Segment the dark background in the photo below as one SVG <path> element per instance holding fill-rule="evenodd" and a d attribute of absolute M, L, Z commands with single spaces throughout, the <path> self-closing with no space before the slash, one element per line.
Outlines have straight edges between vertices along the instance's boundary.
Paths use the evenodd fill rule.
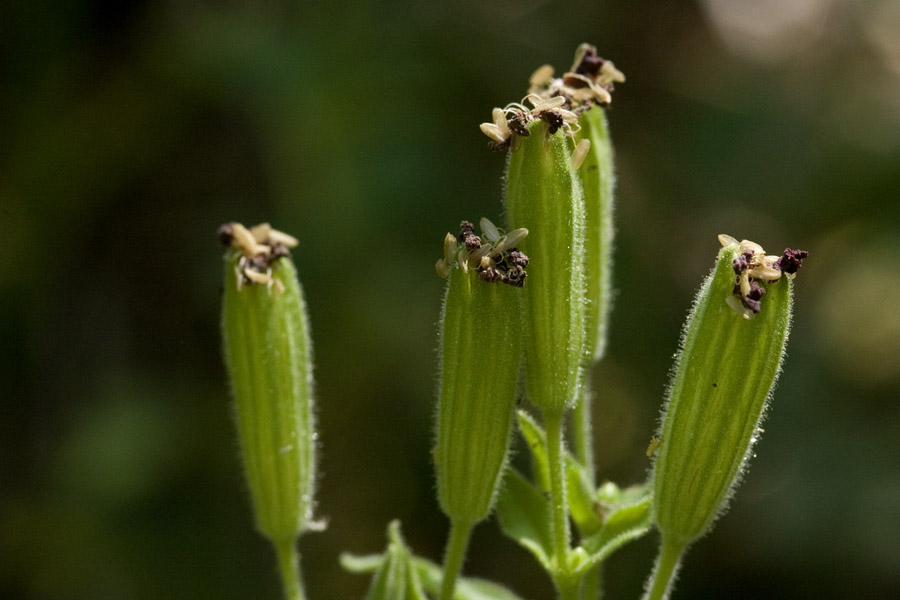
<path fill-rule="evenodd" d="M 270 222 L 301 240 L 293 254 L 307 294 L 315 344 L 322 455 L 318 513 L 330 526 L 301 540 L 304 573 L 311 599 L 362 597 L 368 581 L 340 570 L 338 553 L 380 551 L 387 522 L 399 517 L 416 552 L 439 560 L 447 525 L 435 502 L 429 453 L 435 392 L 436 328 L 443 283 L 432 270 L 444 235 L 462 219 L 499 218 L 503 155 L 491 153 L 478 127 L 494 107 L 521 98 L 532 70 L 547 61 L 565 70 L 578 43 L 590 40 L 629 77 L 616 91 L 609 116 L 618 155 L 616 291 L 608 357 L 594 374 L 601 399 L 595 414 L 600 474 L 624 484 L 640 481 L 682 321 L 718 247 L 716 233 L 750 238 L 775 253 L 788 245 L 811 251 L 797 282 L 795 321 L 784 371 L 751 470 L 724 519 L 688 554 L 675 598 L 883 598 L 900 596 L 900 268 L 900 4 L 894 1 L 800 0 L 664 2 L 433 2 L 39 1 L 0 5 L 0 597 L 40 599 L 277 598 L 280 592 L 270 548 L 253 530 L 233 430 L 218 330 L 222 251 L 214 237 L 220 222 Z M 545 574 L 491 522 L 478 527 L 466 571 L 506 582 L 528 599 L 550 597 Z M 608 598 L 638 598 L 655 552 L 654 534 L 614 556 L 607 569 Z"/>

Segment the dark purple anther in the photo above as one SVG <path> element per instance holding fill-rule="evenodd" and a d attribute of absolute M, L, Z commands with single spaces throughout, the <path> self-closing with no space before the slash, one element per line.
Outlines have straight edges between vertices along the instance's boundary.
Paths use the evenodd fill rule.
<path fill-rule="evenodd" d="M 221 244 L 227 247 L 231 246 L 233 239 L 233 226 L 231 223 L 227 223 L 220 226 L 217 231 L 217 238 Z"/>
<path fill-rule="evenodd" d="M 549 133 L 552 134 L 561 128 L 564 122 L 562 115 L 558 112 L 553 110 L 548 110 L 543 112 L 540 116 L 549 126 Z"/>
<path fill-rule="evenodd" d="M 744 270 L 748 269 L 753 255 L 752 251 L 746 250 L 745 252 L 734 259 L 733 264 L 733 268 L 736 274 L 741 274 Z"/>
<path fill-rule="evenodd" d="M 573 89 L 581 89 L 589 87 L 589 83 L 583 79 L 570 75 L 566 75 L 563 79 L 563 84 Z"/>
<path fill-rule="evenodd" d="M 745 297 L 741 298 L 743 305 L 750 309 L 755 313 L 760 313 L 761 298 L 765 293 L 765 289 L 761 287 L 757 281 L 752 281 L 750 284 L 750 290 Z"/>
<path fill-rule="evenodd" d="M 481 247 L 483 241 L 474 232 L 474 225 L 468 221 L 462 221 L 460 224 L 460 232 L 458 236 L 458 241 L 466 246 L 467 250 L 471 251 Z"/>
<path fill-rule="evenodd" d="M 491 283 L 499 281 L 503 279 L 503 275 L 499 271 L 492 267 L 480 268 L 477 271 L 478 277 L 483 281 Z"/>
<path fill-rule="evenodd" d="M 511 131 L 523 137 L 531 134 L 527 126 L 527 124 L 530 119 L 530 115 L 519 111 L 513 118 L 508 121 L 508 126 Z"/>
<path fill-rule="evenodd" d="M 512 265 L 524 268 L 529 264 L 529 258 L 525 255 L 519 249 L 514 248 L 509 250 L 507 258 L 508 262 Z"/>
<path fill-rule="evenodd" d="M 743 301 L 743 305 L 751 310 L 755 313 L 760 313 L 760 300 L 754 300 L 746 297 Z"/>
<path fill-rule="evenodd" d="M 476 249 L 481 248 L 482 244 L 481 238 L 473 234 L 469 234 L 471 235 L 466 236 L 463 241 L 468 251 L 471 251 Z"/>
<path fill-rule="evenodd" d="M 259 273 L 263 273 L 267 270 L 270 265 L 270 261 L 268 257 L 264 255 L 258 255 L 249 259 L 247 264 L 249 268 Z"/>
<path fill-rule="evenodd" d="M 277 259 L 281 257 L 286 257 L 291 255 L 288 249 L 284 244 L 277 242 L 273 242 L 271 246 L 270 263 Z"/>
<path fill-rule="evenodd" d="M 747 295 L 747 298 L 753 300 L 760 300 L 762 296 L 766 290 L 760 286 L 758 282 L 752 281 L 750 286 L 751 288 Z"/>
<path fill-rule="evenodd" d="M 802 260 L 808 257 L 808 252 L 803 250 L 791 250 L 790 248 L 786 248 L 781 258 L 777 260 L 774 266 L 783 272 L 789 274 L 795 274 L 802 265 Z"/>
<path fill-rule="evenodd" d="M 523 287 L 528 273 L 521 267 L 515 266 L 507 272 L 505 283 L 506 283 L 515 287 Z"/>
<path fill-rule="evenodd" d="M 594 78 L 596 78 L 604 62 L 604 60 L 597 55 L 596 47 L 592 46 L 588 46 L 585 53 L 580 62 L 575 68 L 575 72 L 582 75 L 588 75 Z"/>

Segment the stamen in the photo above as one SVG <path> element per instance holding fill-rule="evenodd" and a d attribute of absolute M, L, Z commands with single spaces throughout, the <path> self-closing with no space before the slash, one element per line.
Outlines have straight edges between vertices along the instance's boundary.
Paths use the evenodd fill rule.
<path fill-rule="evenodd" d="M 239 223 L 232 223 L 232 232 L 234 240 L 245 255 L 252 255 L 256 254 L 256 248 L 257 244 L 255 238 L 246 227 Z"/>
<path fill-rule="evenodd" d="M 287 248 L 298 247 L 299 242 L 296 238 L 286 233 L 271 228 L 268 235 L 268 239 L 274 244 L 276 243 L 281 244 Z"/>
<path fill-rule="evenodd" d="M 605 60 L 601 66 L 598 78 L 598 82 L 602 84 L 610 84 L 614 82 L 623 83 L 626 81 L 625 75 L 615 67 L 612 61 Z"/>
<path fill-rule="evenodd" d="M 539 87 L 546 87 L 551 82 L 554 72 L 553 65 L 545 64 L 534 71 L 529 80 L 530 85 L 532 88 Z"/>
<path fill-rule="evenodd" d="M 718 240 L 723 247 L 726 247 L 733 244 L 738 244 L 737 240 L 731 236 L 724 234 L 718 234 Z"/>
<path fill-rule="evenodd" d="M 505 143 L 509 136 L 504 136 L 503 132 L 495 123 L 482 123 L 480 126 L 481 131 L 493 141 L 499 144 Z"/>
<path fill-rule="evenodd" d="M 488 219 L 483 217 L 480 221 L 480 227 L 485 238 L 492 243 L 496 243 L 501 237 L 498 228 Z"/>
<path fill-rule="evenodd" d="M 452 261 L 457 252 L 458 246 L 457 238 L 448 232 L 445 237 L 444 242 L 444 249 L 443 247 L 444 256 L 443 261 L 449 265 Z"/>
<path fill-rule="evenodd" d="M 573 169 L 578 170 L 583 163 L 589 152 L 591 143 L 588 138 L 585 138 L 579 141 L 574 150 L 571 158 Z"/>
<path fill-rule="evenodd" d="M 270 223 L 262 223 L 253 227 L 249 231 L 253 236 L 257 243 L 264 243 L 268 239 L 271 228 Z"/>
<path fill-rule="evenodd" d="M 510 130 L 507 121 L 506 115 L 503 109 L 497 108 L 492 109 L 492 117 L 494 123 L 500 131 L 501 135 L 506 139 L 508 139 L 510 135 Z"/>

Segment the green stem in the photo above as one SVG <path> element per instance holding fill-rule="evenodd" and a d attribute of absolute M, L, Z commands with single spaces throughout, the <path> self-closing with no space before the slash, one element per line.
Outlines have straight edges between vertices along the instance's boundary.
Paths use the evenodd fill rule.
<path fill-rule="evenodd" d="M 440 600 L 452 600 L 456 582 L 461 570 L 474 523 L 453 518 L 450 528 L 450 534 L 445 555 Z"/>
<path fill-rule="evenodd" d="M 683 542 L 673 542 L 663 536 L 660 543 L 660 551 L 647 591 L 644 596 L 643 600 L 665 600 L 668 596 L 678 569 L 681 558 L 687 544 Z"/>
<path fill-rule="evenodd" d="M 285 600 L 306 600 L 299 568 L 299 555 L 296 550 L 296 538 L 288 538 L 286 539 L 273 542 L 278 556 L 279 569 L 281 574 L 282 581 Z"/>
<path fill-rule="evenodd" d="M 564 576 L 566 577 L 556 579 L 556 583 L 559 593 L 559 600 L 581 600 L 581 595 L 579 594 L 580 580 L 573 578 L 569 575 Z"/>
<path fill-rule="evenodd" d="M 551 529 L 553 545 L 553 561 L 556 565 L 557 574 L 564 577 L 568 575 L 568 556 L 570 537 L 568 518 L 568 507 L 566 493 L 565 470 L 565 450 L 563 432 L 563 410 L 551 410 L 545 412 L 544 417 L 547 440 L 548 463 L 550 484 L 551 516 Z"/>
<path fill-rule="evenodd" d="M 603 595 L 603 562 L 588 571 L 583 580 L 582 585 L 582 598 L 585 600 L 600 600 Z"/>
<path fill-rule="evenodd" d="M 589 374 L 583 387 L 582 398 L 575 406 L 572 419 L 573 431 L 573 444 L 576 458 L 583 467 L 589 478 L 592 488 L 596 488 L 595 475 L 595 467 L 592 432 L 592 407 L 594 396 L 591 390 Z"/>

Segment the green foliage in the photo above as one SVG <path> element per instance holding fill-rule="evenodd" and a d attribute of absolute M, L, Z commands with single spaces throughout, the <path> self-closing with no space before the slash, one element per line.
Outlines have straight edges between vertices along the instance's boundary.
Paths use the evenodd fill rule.
<path fill-rule="evenodd" d="M 401 536 L 399 520 L 389 524 L 388 533 L 389 542 L 384 554 L 361 556 L 353 555 L 345 552 L 340 555 L 340 563 L 347 572 L 359 574 L 373 574 L 371 586 L 367 599 L 397 600 L 426 598 L 425 594 L 436 596 L 442 588 L 443 571 L 440 566 L 426 559 L 414 556 Z M 479 578 L 463 577 L 458 580 L 453 600 L 521 600 L 518 596 L 502 586 Z"/>
<path fill-rule="evenodd" d="M 390 524 L 388 531 L 389 545 L 373 578 L 366 600 L 427 600 L 418 572 L 411 563 L 411 555 L 401 536 L 399 521 L 395 521 Z"/>
<path fill-rule="evenodd" d="M 791 319 L 791 281 L 808 253 L 786 249 L 782 256 L 767 256 L 759 245 L 719 235 L 722 246 L 715 269 L 702 286 L 686 323 L 661 430 L 646 455 L 659 454 L 649 483 L 624 489 L 611 482 L 595 487 L 589 404 L 593 398 L 584 381 L 585 367 L 603 356 L 609 303 L 613 171 L 611 145 L 601 105 L 609 103 L 613 82 L 624 82 L 624 75 L 583 43 L 570 72 L 555 80 L 547 66 L 535 71 L 526 100 L 533 108 L 517 103 L 491 111 L 493 122 L 480 125 L 495 148 L 509 148 L 505 199 L 510 231 L 504 232 L 483 218 L 479 237 L 470 221 L 461 222 L 459 235 L 447 234 L 435 271 L 448 281 L 440 323 L 440 379 L 434 456 L 439 504 L 451 521 L 443 568 L 414 555 L 401 538 L 398 520 L 389 525 L 387 550 L 379 557 L 343 558 L 347 570 L 372 573 L 368 600 L 508 598 L 505 589 L 460 576 L 473 527 L 496 508 L 501 531 L 531 553 L 555 585 L 560 600 L 574 600 L 601 594 L 601 564 L 615 551 L 646 534 L 654 524 L 661 534 L 660 553 L 647 588 L 647 600 L 667 598 L 684 549 L 707 530 L 725 505 L 759 433 L 758 425 L 781 364 Z M 298 284 L 277 277 L 286 248 L 297 241 L 264 225 L 249 231 L 234 223 L 223 233 L 234 250 L 227 263 L 231 296 L 256 298 L 249 321 L 225 307 L 226 330 L 244 331 L 273 304 L 269 297 L 292 294 L 304 335 L 306 330 Z M 286 361 L 273 383 L 253 361 L 268 351 L 246 352 L 279 333 L 272 324 L 264 334 L 225 341 L 247 347 L 229 356 L 239 398 L 261 396 L 271 382 L 277 387 L 309 373 L 308 350 L 303 364 Z M 521 388 L 542 418 L 541 424 L 523 408 L 518 413 L 517 425 L 531 457 L 532 480 L 506 467 L 515 402 Z M 258 430 L 281 432 L 279 414 L 257 410 L 249 412 Z M 292 546 L 279 552 L 283 572 L 296 574 Z M 286 597 L 302 598 L 302 586 L 285 581 Z M 289 356 L 291 337 L 274 356 Z M 574 407 L 573 432 L 566 432 L 566 420 Z M 275 311 L 288 331 L 294 322 Z M 257 378 L 246 393 L 240 382 Z M 568 449 L 574 436 L 576 454 Z"/>
<path fill-rule="evenodd" d="M 693 547 L 674 598 L 724 597 L 741 584 L 763 597 L 900 597 L 899 503 L 900 339 L 892 301 L 899 293 L 900 147 L 892 2 L 818 3 L 784 30 L 777 11 L 762 10 L 739 23 L 715 1 L 675 14 L 670 3 L 555 3 L 489 16 L 481 3 L 400 3 L 396 10 L 352 0 L 340 9 L 293 3 L 120 3 L 111 14 L 100 2 L 12 2 L 4 12 L 0 172 L 0 231 L 6 260 L 0 266 L 0 378 L 3 387 L 0 596 L 12 598 L 276 598 L 272 559 L 256 537 L 241 469 L 219 334 L 222 269 L 210 228 L 228 219 L 273 220 L 302 240 L 294 255 L 309 305 L 316 362 L 320 477 L 317 501 L 330 529 L 300 543 L 312 598 L 362 598 L 367 580 L 339 573 L 334 548 L 373 550 L 388 520 L 402 514 L 405 533 L 422 555 L 438 560 L 443 546 L 431 456 L 438 343 L 434 336 L 443 282 L 429 276 L 436 234 L 463 215 L 501 216 L 496 204 L 505 154 L 486 152 L 474 126 L 491 104 L 522 99 L 527 73 L 541 62 L 569 63 L 572 24 L 595 35 L 629 77 L 605 113 L 616 145 L 618 179 L 613 311 L 606 362 L 593 368 L 598 481 L 610 476 L 623 485 L 642 479 L 650 463 L 642 452 L 653 431 L 681 320 L 712 257 L 711 233 L 733 231 L 769 246 L 790 240 L 814 247 L 815 259 L 794 288 L 796 309 L 790 348 L 752 468 L 718 529 Z M 523 597 L 548 598 L 542 569 L 505 555 L 511 544 L 486 524 L 465 569 L 513 585 Z M 647 558 L 632 550 L 617 555 L 603 577 L 607 599 L 637 596 Z M 829 265 L 841 265 L 840 286 L 831 279 Z M 516 434 L 518 464 L 529 453 Z M 573 438 L 567 449 L 583 460 Z"/>

